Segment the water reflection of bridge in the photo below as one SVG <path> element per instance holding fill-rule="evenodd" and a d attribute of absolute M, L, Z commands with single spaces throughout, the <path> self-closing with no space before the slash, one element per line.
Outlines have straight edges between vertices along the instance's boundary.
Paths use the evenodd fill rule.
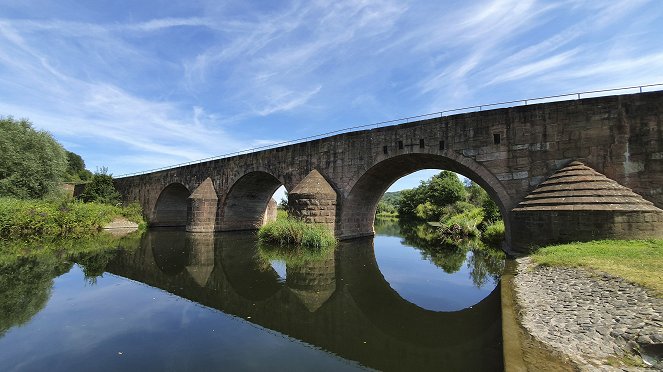
<path fill-rule="evenodd" d="M 479 303 L 470 308 L 455 312 L 435 312 L 423 309 L 401 298 L 387 283 L 380 272 L 375 259 L 372 238 L 342 242 L 336 252 L 311 264 L 287 268 L 287 277 L 284 284 L 270 265 L 260 261 L 253 234 L 243 233 L 205 234 L 184 233 L 179 231 L 150 231 L 144 236 L 141 248 L 133 253 L 120 255 L 106 269 L 111 273 L 139 281 L 201 304 L 250 321 L 371 367 L 382 369 L 419 369 L 484 370 L 493 368 L 501 360 L 499 287 Z"/>

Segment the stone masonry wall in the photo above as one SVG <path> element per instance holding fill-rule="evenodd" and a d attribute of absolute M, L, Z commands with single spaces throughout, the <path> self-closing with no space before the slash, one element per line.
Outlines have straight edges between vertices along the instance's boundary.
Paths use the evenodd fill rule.
<path fill-rule="evenodd" d="M 605 239 L 639 239 L 643 237 L 654 238 L 663 238 L 663 215 L 655 212 L 601 211 L 545 211 L 545 213 L 522 213 L 514 214 L 513 226 L 518 226 L 519 232 L 515 235 L 511 245 L 521 251 L 527 251 L 527 248 L 552 244 Z"/>
<path fill-rule="evenodd" d="M 573 160 L 579 160 L 651 201 L 660 208 L 663 204 L 663 91 L 522 106 L 441 117 L 417 122 L 343 134 L 318 140 L 116 180 L 116 184 L 126 201 L 140 201 L 149 220 L 154 218 L 155 206 L 162 190 L 171 183 L 178 183 L 194 191 L 207 177 L 211 178 L 218 195 L 221 211 L 234 183 L 249 172 L 266 172 L 291 191 L 313 170 L 319 171 L 337 193 L 336 233 L 340 238 L 372 234 L 372 205 L 362 204 L 361 200 L 377 201 L 382 192 L 398 178 L 418 169 L 436 167 L 458 171 L 482 185 L 496 199 L 509 224 L 508 212 L 536 186 L 556 171 Z M 388 160 L 402 159 L 387 168 Z M 368 172 L 372 181 L 361 180 Z M 507 230 L 521 227 L 507 225 Z M 221 217 L 217 211 L 217 226 Z"/>

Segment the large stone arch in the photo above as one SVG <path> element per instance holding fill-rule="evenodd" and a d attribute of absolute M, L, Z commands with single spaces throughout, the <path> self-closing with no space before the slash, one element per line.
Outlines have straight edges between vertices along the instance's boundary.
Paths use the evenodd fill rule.
<path fill-rule="evenodd" d="M 284 183 L 273 175 L 265 171 L 253 171 L 245 174 L 234 182 L 226 195 L 223 203 L 219 231 L 255 230 L 262 226 L 265 216 L 265 212 L 269 202 L 274 192 Z"/>
<path fill-rule="evenodd" d="M 154 227 L 184 227 L 187 223 L 187 212 L 188 200 L 190 193 L 189 189 L 180 183 L 171 183 L 162 190 L 156 202 L 149 224 Z"/>
<path fill-rule="evenodd" d="M 485 189 L 499 207 L 505 223 L 507 244 L 510 238 L 509 212 L 513 206 L 513 201 L 500 181 L 487 169 L 472 159 L 450 151 L 445 151 L 442 155 L 419 153 L 413 153 L 394 156 L 378 162 L 368 169 L 356 175 L 356 180 L 342 203 L 340 217 L 337 228 L 337 236 L 341 239 L 346 239 L 363 236 L 370 236 L 374 234 L 373 225 L 378 201 L 390 186 L 397 180 L 406 175 L 422 169 L 441 169 L 453 171 L 471 179 Z"/>

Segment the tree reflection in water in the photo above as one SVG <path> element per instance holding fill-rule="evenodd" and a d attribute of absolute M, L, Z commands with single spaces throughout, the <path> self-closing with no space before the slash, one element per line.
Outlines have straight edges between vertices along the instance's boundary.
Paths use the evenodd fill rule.
<path fill-rule="evenodd" d="M 114 237 L 108 234 L 101 234 L 96 236 L 83 239 L 45 242 L 38 242 L 26 243 L 21 241 L 9 242 L 2 242 L 0 249 L 4 254 L 0 259 L 0 338 L 12 327 L 23 325 L 44 308 L 50 296 L 54 279 L 70 271 L 74 263 L 78 263 L 83 271 L 87 282 L 91 284 L 96 284 L 96 278 L 103 274 L 108 264 L 118 251 L 131 247 L 135 249 L 140 246 L 140 233 L 121 238 Z M 15 253 L 25 249 L 26 244 L 31 245 L 28 255 Z"/>
<path fill-rule="evenodd" d="M 375 229 L 377 234 L 391 236 L 402 236 L 404 244 L 411 246 L 420 251 L 423 258 L 430 261 L 447 273 L 454 273 L 460 270 L 464 262 L 467 261 L 467 267 L 470 271 L 471 278 L 475 286 L 480 288 L 491 279 L 498 282 L 504 268 L 505 256 L 501 250 L 486 245 L 477 238 L 468 238 L 453 240 L 439 234 L 437 228 L 426 223 L 417 222 L 401 219 L 397 222 L 376 220 Z"/>
<path fill-rule="evenodd" d="M 0 264 L 0 315 L 0 338 L 6 331 L 15 326 L 19 326 L 26 323 L 43 308 L 49 299 L 54 278 L 70 270 L 72 263 L 64 262 L 51 255 L 45 255 L 36 257 L 20 258 L 7 263 Z"/>

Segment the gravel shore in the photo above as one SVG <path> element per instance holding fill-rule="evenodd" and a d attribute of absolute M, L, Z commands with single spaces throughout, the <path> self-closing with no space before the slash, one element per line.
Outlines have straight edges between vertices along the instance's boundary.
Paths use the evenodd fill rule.
<path fill-rule="evenodd" d="M 640 371 L 663 370 L 663 363 L 660 359 L 663 346 L 663 300 L 655 297 L 641 287 L 611 275 L 576 268 L 536 266 L 529 257 L 519 258 L 514 282 L 521 324 L 534 338 L 556 351 L 566 355 L 581 371 Z"/>

